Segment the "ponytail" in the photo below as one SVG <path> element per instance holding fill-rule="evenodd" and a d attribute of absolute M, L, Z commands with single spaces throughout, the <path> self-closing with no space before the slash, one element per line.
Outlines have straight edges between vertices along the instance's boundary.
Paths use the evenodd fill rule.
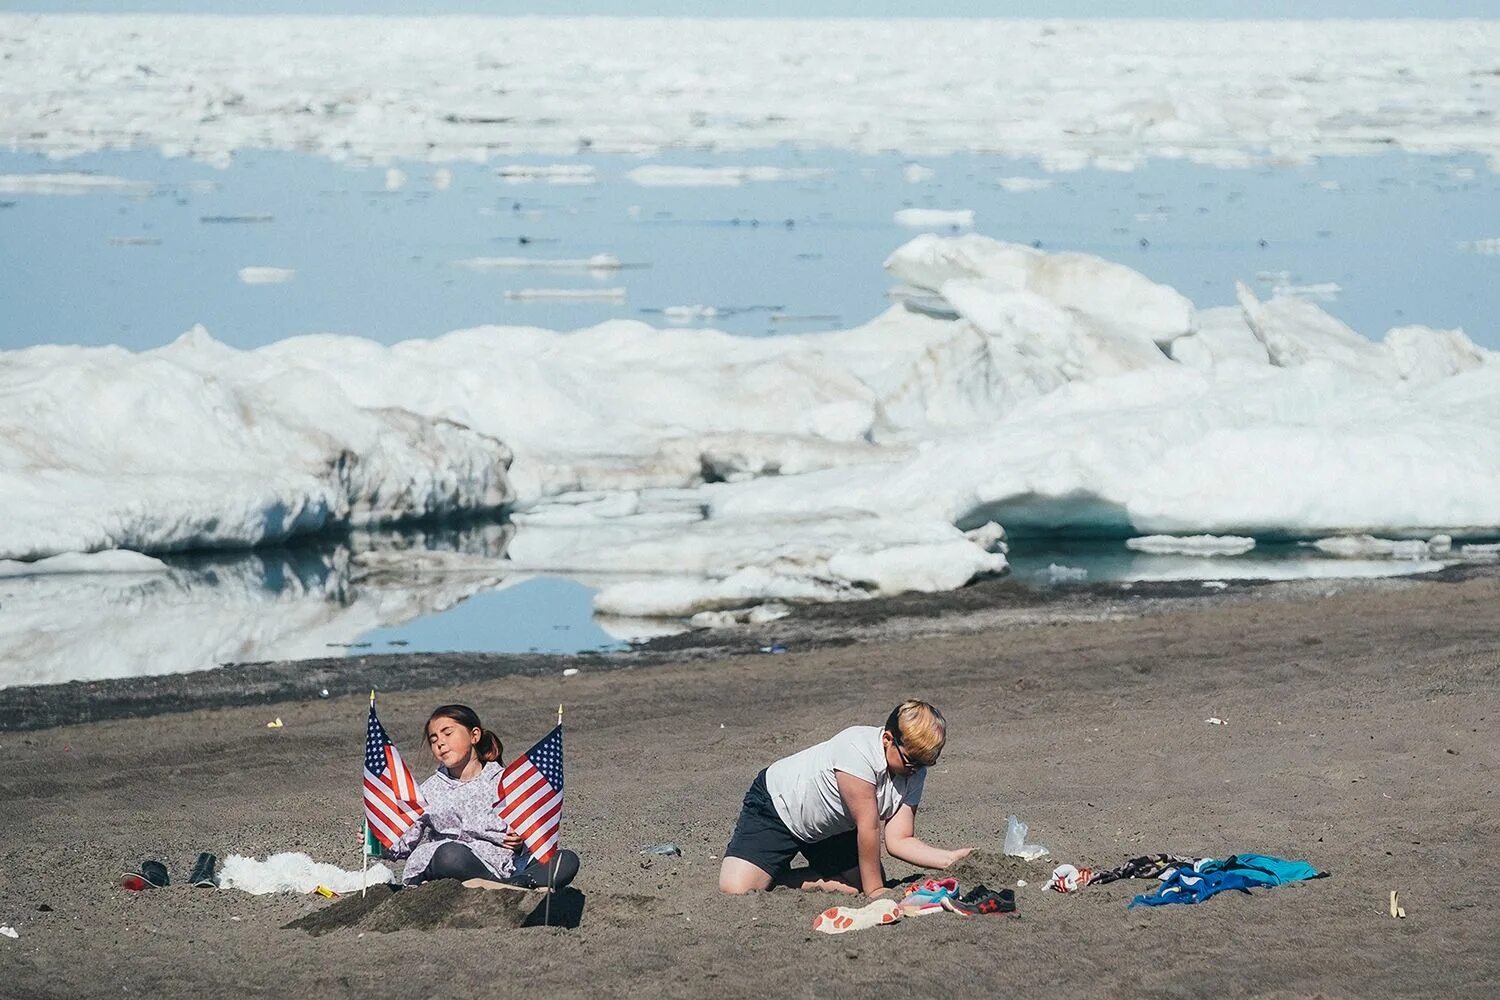
<path fill-rule="evenodd" d="M 474 749 L 476 756 L 483 762 L 487 763 L 500 761 L 503 753 L 503 743 L 493 731 L 486 729 L 482 729 L 481 735 Z"/>

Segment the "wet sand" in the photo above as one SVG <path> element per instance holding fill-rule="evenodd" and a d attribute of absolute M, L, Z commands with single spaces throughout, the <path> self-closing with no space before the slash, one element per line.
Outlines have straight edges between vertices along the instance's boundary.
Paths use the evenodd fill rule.
<path fill-rule="evenodd" d="M 0 941 L 0 995 L 13 997 L 721 995 L 1339 996 L 1496 995 L 1500 834 L 1495 723 L 1500 710 L 1500 578 L 1476 574 L 1444 581 L 1239 588 L 1211 599 L 1166 590 L 1144 599 L 1092 591 L 1062 600 L 1033 600 L 995 589 L 807 615 L 777 628 L 790 653 L 744 655 L 771 632 L 724 633 L 713 646 L 664 643 L 626 658 L 573 662 L 427 656 L 249 668 L 144 684 L 155 699 L 116 686 L 111 719 L 0 734 L 0 918 L 21 936 Z M 357 868 L 364 697 L 344 692 L 384 672 L 401 688 L 381 696 L 381 717 L 422 776 L 430 771 L 417 738 L 430 707 L 456 699 L 476 706 L 515 754 L 547 731 L 559 700 L 568 704 L 566 841 L 584 857 L 577 928 L 511 928 L 510 909 L 437 892 L 404 903 L 409 916 L 313 933 L 284 925 L 336 904 L 320 899 L 179 888 L 126 894 L 117 874 L 145 857 L 162 858 L 181 881 L 199 850 L 256 855 L 292 849 Z M 940 845 L 974 844 L 992 853 L 980 877 L 1022 879 L 1018 919 L 933 916 L 832 938 L 810 932 L 809 921 L 830 899 L 787 891 L 729 900 L 714 892 L 718 860 L 746 785 L 759 767 L 851 723 L 876 723 L 901 696 L 927 697 L 948 714 L 951 745 L 930 777 L 917 831 Z M 1124 881 L 1065 897 L 1041 889 L 1054 862 L 1107 866 L 1152 851 L 1216 855 L 1248 850 L 1308 859 L 1332 878 L 1180 907 L 1126 910 L 1139 884 Z M 90 700 L 75 688 L 9 693 L 6 725 L 73 716 Z M 995 858 L 1008 812 L 1018 813 L 1053 856 L 1032 864 Z M 640 848 L 665 840 L 682 845 L 682 858 L 642 858 Z M 1389 890 L 1400 889 L 1407 919 L 1387 916 Z"/>

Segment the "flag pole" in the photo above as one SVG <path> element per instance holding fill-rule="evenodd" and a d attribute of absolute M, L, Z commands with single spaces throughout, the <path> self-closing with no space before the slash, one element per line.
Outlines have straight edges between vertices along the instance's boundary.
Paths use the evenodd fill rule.
<path fill-rule="evenodd" d="M 558 858 L 555 851 L 554 856 L 548 864 L 548 878 L 547 893 L 544 906 L 544 926 L 550 926 L 550 906 L 554 889 L 554 881 Z M 563 706 L 560 702 L 557 714 L 557 726 L 561 727 L 563 718 Z"/>
<path fill-rule="evenodd" d="M 369 850 L 369 825 L 367 817 L 362 824 L 361 844 L 362 866 L 362 873 L 361 896 L 366 897 L 368 886 L 367 877 Z M 370 695 L 370 704 L 373 709 L 375 703 L 375 689 L 372 688 Z"/>

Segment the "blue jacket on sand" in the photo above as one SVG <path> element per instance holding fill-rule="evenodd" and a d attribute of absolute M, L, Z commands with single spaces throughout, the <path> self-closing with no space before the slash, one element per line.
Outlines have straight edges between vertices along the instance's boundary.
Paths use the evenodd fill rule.
<path fill-rule="evenodd" d="M 1205 859 L 1196 866 L 1196 871 L 1190 868 L 1178 868 L 1166 877 L 1156 893 L 1137 895 L 1128 907 L 1199 903 L 1220 892 L 1231 890 L 1249 891 L 1252 887 L 1272 887 L 1295 881 L 1325 877 L 1328 873 L 1320 871 L 1304 861 L 1295 861 L 1258 854 L 1235 854 L 1223 860 Z"/>

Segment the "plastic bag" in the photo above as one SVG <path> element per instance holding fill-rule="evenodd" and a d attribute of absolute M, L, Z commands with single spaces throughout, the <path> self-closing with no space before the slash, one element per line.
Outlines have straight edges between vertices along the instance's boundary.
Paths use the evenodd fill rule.
<path fill-rule="evenodd" d="M 1028 825 L 1020 821 L 1016 815 L 1010 815 L 1004 841 L 1004 854 L 1008 856 L 1019 857 L 1025 860 L 1034 860 L 1048 854 L 1048 848 L 1039 844 L 1026 844 L 1025 839 L 1028 833 Z"/>

